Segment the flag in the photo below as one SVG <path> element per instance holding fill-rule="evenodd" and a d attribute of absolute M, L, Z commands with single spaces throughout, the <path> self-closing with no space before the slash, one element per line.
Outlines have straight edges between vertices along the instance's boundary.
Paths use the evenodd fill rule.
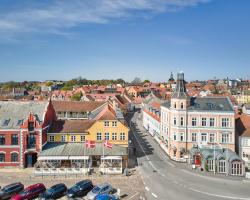
<path fill-rule="evenodd" d="M 108 148 L 112 148 L 112 144 L 107 140 L 106 141 L 105 139 L 104 146 Z"/>
<path fill-rule="evenodd" d="M 87 140 L 86 143 L 85 143 L 87 148 L 95 148 L 96 145 L 95 141 Z"/>

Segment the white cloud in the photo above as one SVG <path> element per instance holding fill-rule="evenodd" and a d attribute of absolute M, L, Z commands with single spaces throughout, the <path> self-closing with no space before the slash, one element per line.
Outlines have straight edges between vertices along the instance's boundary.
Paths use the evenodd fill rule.
<path fill-rule="evenodd" d="M 31 32 L 62 34 L 67 34 L 70 28 L 78 26 L 85 23 L 109 23 L 112 19 L 121 18 L 145 17 L 145 13 L 150 16 L 151 15 L 164 12 L 169 12 L 178 11 L 187 7 L 193 6 L 210 1 L 211 0 L 69 0 L 54 0 L 46 5 L 36 4 L 34 3 L 24 7 L 18 7 L 5 11 L 0 14 L 0 35 L 2 35 L 1 33 L 13 35 L 24 32 L 24 33 Z"/>

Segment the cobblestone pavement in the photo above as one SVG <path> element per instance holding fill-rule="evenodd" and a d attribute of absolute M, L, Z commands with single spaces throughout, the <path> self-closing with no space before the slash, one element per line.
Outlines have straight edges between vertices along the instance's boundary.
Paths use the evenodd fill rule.
<path fill-rule="evenodd" d="M 144 187 L 140 176 L 136 169 L 131 169 L 131 175 L 127 177 L 123 175 L 98 175 L 94 174 L 89 176 L 81 175 L 76 175 L 78 176 L 73 175 L 65 177 L 66 176 L 61 176 L 53 177 L 55 176 L 37 177 L 33 177 L 33 169 L 0 169 L 0 187 L 11 183 L 20 181 L 26 186 L 37 183 L 44 183 L 47 188 L 57 183 L 65 183 L 69 187 L 70 187 L 80 180 L 89 179 L 93 181 L 94 185 L 106 182 L 110 183 L 113 187 L 120 190 L 121 199 L 128 200 L 136 200 L 140 199 L 140 196 L 144 196 Z"/>

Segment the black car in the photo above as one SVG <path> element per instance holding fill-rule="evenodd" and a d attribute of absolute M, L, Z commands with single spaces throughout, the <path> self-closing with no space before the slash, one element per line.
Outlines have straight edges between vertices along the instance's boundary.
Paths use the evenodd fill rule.
<path fill-rule="evenodd" d="M 82 197 L 87 195 L 87 193 L 93 189 L 93 185 L 91 180 L 84 180 L 82 181 L 81 181 L 77 183 L 72 187 L 68 190 L 67 197 L 70 198 Z"/>
<path fill-rule="evenodd" d="M 17 194 L 23 190 L 24 189 L 24 185 L 22 183 L 18 182 L 17 183 L 13 183 L 9 185 L 7 185 L 0 190 L 0 200 L 9 199 L 13 196 Z"/>
<path fill-rule="evenodd" d="M 63 197 L 67 192 L 67 188 L 65 184 L 61 183 L 59 184 L 53 185 L 52 187 L 48 189 L 43 193 L 39 195 L 39 199 L 42 200 L 53 199 L 57 199 Z"/>

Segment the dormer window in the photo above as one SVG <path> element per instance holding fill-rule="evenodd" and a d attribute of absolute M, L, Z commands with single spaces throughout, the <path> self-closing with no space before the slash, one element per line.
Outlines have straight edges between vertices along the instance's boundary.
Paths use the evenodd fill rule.
<path fill-rule="evenodd" d="M 8 125 L 10 121 L 10 119 L 4 119 L 2 123 L 2 126 L 8 126 Z"/>

